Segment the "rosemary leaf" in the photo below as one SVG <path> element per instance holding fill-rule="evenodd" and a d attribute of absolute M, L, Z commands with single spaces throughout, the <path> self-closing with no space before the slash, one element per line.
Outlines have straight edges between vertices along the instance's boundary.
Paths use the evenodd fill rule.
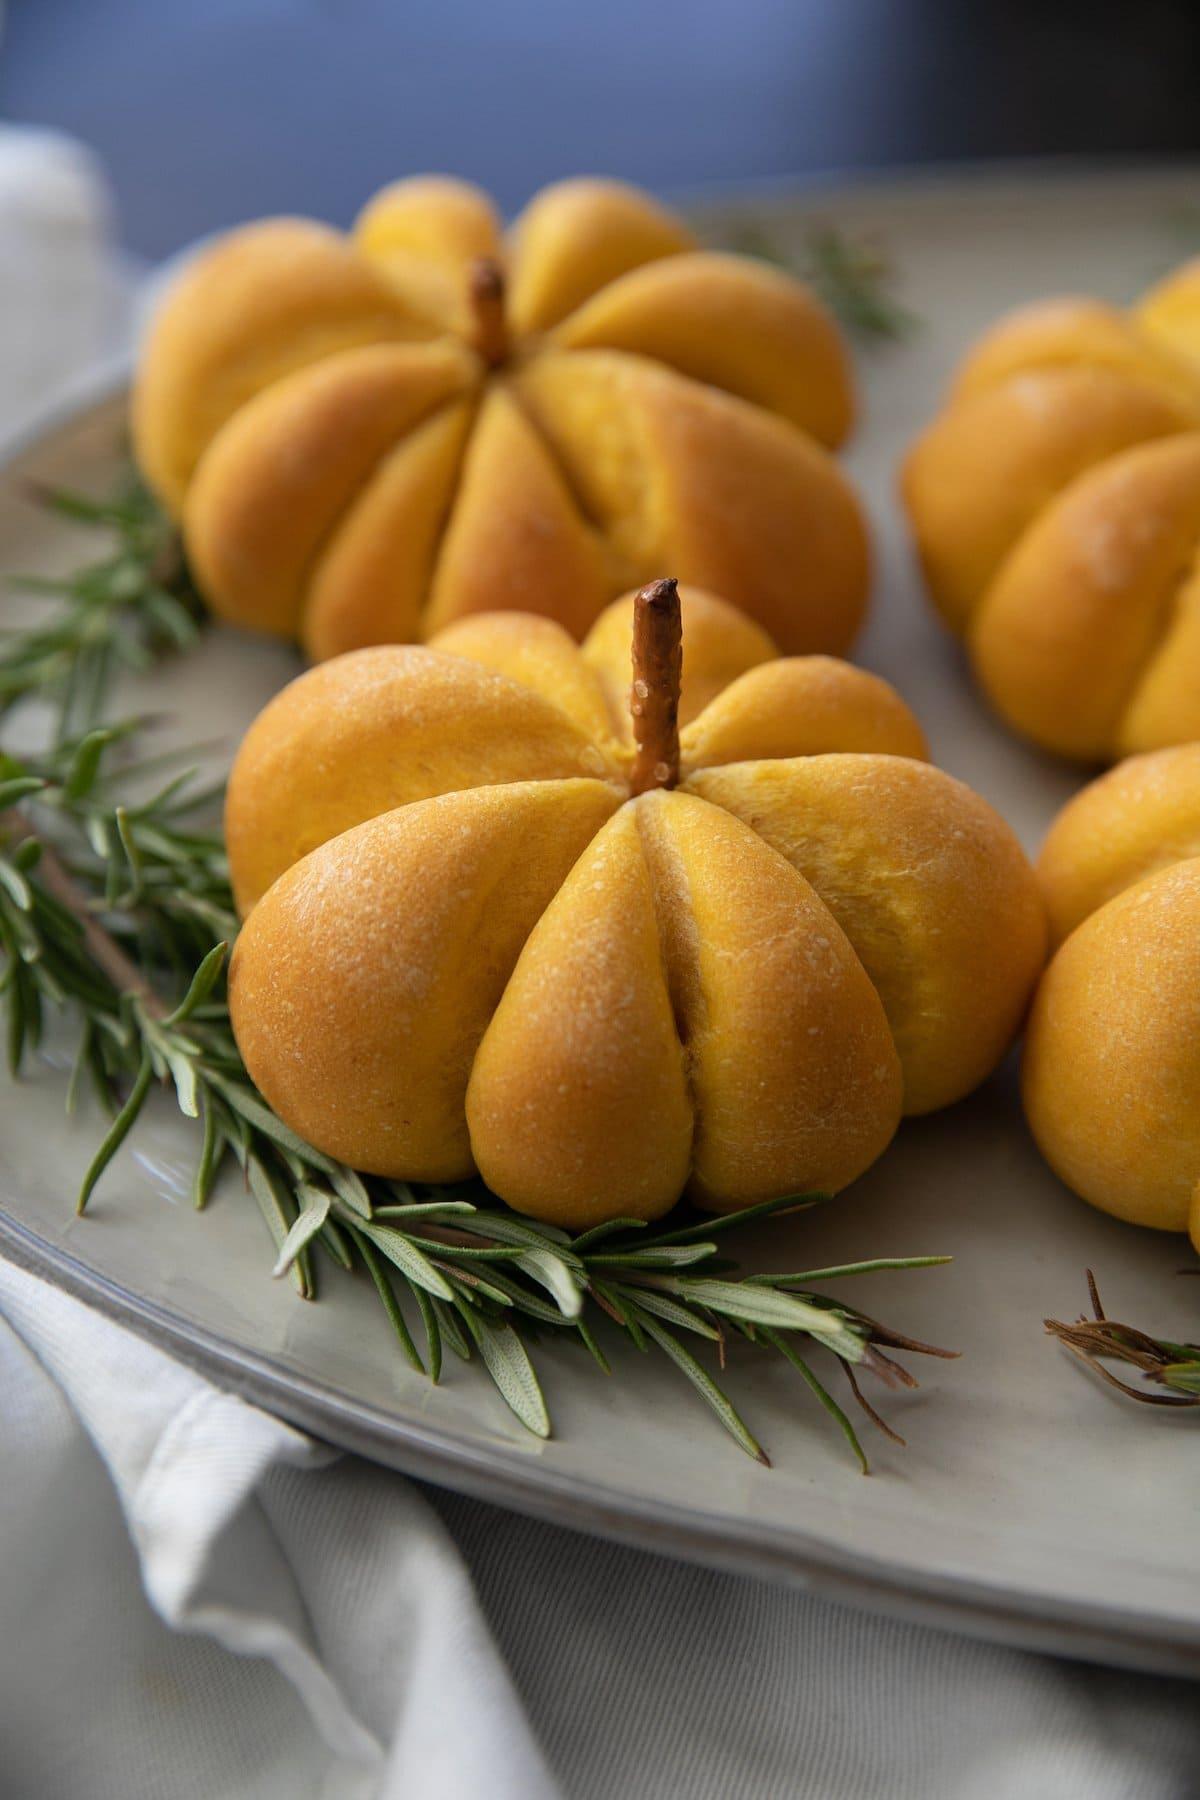
<path fill-rule="evenodd" d="M 374 1207 L 372 1216 L 375 1221 L 404 1221 L 408 1223 L 426 1220 L 439 1220 L 450 1217 L 475 1215 L 477 1210 L 471 1203 L 455 1200 L 390 1206 L 382 1205 Z"/>
<path fill-rule="evenodd" d="M 643 1231 L 647 1229 L 648 1221 L 631 1217 L 621 1217 L 592 1227 L 577 1236 L 573 1241 L 573 1248 L 577 1254 L 592 1250 L 595 1245 L 617 1235 L 622 1235 L 629 1231 Z"/>
<path fill-rule="evenodd" d="M 345 1235 L 332 1219 L 327 1217 L 317 1240 L 340 1268 L 347 1272 L 354 1272 L 354 1260 Z"/>
<path fill-rule="evenodd" d="M 833 1315 L 791 1294 L 779 1293 L 759 1285 L 715 1279 L 658 1277 L 657 1282 L 669 1293 L 728 1317 L 787 1330 L 800 1330 L 825 1339 L 838 1355 L 856 1361 L 861 1359 L 862 1347 L 861 1340 Z"/>
<path fill-rule="evenodd" d="M 786 1289 L 821 1281 L 889 1271 L 903 1271 L 943 1266 L 953 1260 L 945 1255 L 907 1258 L 878 1258 L 787 1274 L 755 1274 L 746 1278 L 748 1282 Z"/>
<path fill-rule="evenodd" d="M 549 1247 L 564 1260 L 575 1266 L 583 1267 L 578 1255 L 581 1239 L 572 1240 L 570 1234 L 558 1228 L 475 1206 L 476 1226 L 480 1232 L 500 1243 L 515 1245 L 528 1245 L 534 1248 Z"/>
<path fill-rule="evenodd" d="M 557 1327 L 562 1325 L 567 1316 L 557 1304 L 551 1304 L 542 1298 L 541 1294 L 509 1276 L 496 1266 L 490 1266 L 486 1279 L 480 1277 L 474 1270 L 468 1275 L 466 1267 L 461 1265 L 455 1273 L 471 1285 L 472 1297 L 487 1299 L 503 1307 L 514 1307 L 542 1324 Z"/>
<path fill-rule="evenodd" d="M 789 1340 L 769 1327 L 764 1327 L 763 1337 L 797 1369 L 822 1407 L 829 1413 L 846 1439 L 859 1464 L 863 1474 L 870 1473 L 868 1460 L 850 1419 Z"/>
<path fill-rule="evenodd" d="M 250 1152 L 246 1161 L 246 1171 L 249 1185 L 278 1250 L 282 1250 L 294 1217 L 294 1206 L 289 1202 L 279 1174 L 266 1159 Z M 302 1247 L 296 1254 L 289 1271 L 297 1291 L 302 1299 L 313 1299 L 314 1293 L 306 1247 Z"/>
<path fill-rule="evenodd" d="M 720 1342 L 722 1334 L 718 1327 L 704 1319 L 700 1313 L 648 1287 L 637 1289 L 636 1300 L 638 1308 L 654 1314 L 667 1322 L 693 1332 L 714 1342 Z"/>
<path fill-rule="evenodd" d="M 304 1207 L 285 1236 L 272 1272 L 273 1277 L 278 1278 L 288 1271 L 302 1250 L 321 1231 L 327 1220 L 331 1201 L 329 1195 L 319 1195 Z"/>
<path fill-rule="evenodd" d="M 144 1051 L 129 1095 L 107 1131 L 86 1172 L 78 1195 L 76 1210 L 78 1214 L 83 1214 L 96 1184 L 135 1124 L 145 1102 L 153 1077 L 153 1070 L 149 1053 Z"/>
<path fill-rule="evenodd" d="M 531 1433 L 543 1439 L 550 1437 L 551 1427 L 545 1400 L 527 1351 L 518 1334 L 507 1324 L 497 1324 L 469 1307 L 463 1307 L 461 1315 L 499 1392 L 514 1414 Z"/>
<path fill-rule="evenodd" d="M 436 1385 L 440 1378 L 442 1363 L 442 1333 L 435 1301 L 423 1287 L 415 1286 L 411 1290 L 421 1315 L 427 1345 L 428 1363 L 427 1371 L 430 1382 Z"/>
<path fill-rule="evenodd" d="M 572 1320 L 578 1319 L 583 1309 L 583 1292 L 569 1265 L 551 1251 L 537 1248 L 522 1248 L 512 1258 L 513 1266 L 529 1276 L 550 1293 L 563 1317 Z"/>
<path fill-rule="evenodd" d="M 364 1182 L 356 1172 L 327 1158 L 319 1158 L 309 1146 L 303 1145 L 304 1154 L 313 1165 L 322 1169 L 329 1177 L 336 1193 L 348 1208 L 363 1220 L 370 1220 L 373 1215 L 372 1203 Z"/>
<path fill-rule="evenodd" d="M 716 1244 L 701 1242 L 697 1244 L 655 1244 L 642 1249 L 596 1252 L 589 1257 L 589 1266 L 613 1269 L 665 1269 L 685 1267 L 706 1261 L 716 1251 Z"/>
<path fill-rule="evenodd" d="M 21 911 L 27 913 L 32 910 L 33 902 L 32 890 L 22 874 L 10 861 L 0 860 L 0 884 L 7 892 L 14 905 Z"/>
<path fill-rule="evenodd" d="M 462 1329 L 457 1311 L 444 1303 L 434 1300 L 431 1303 L 438 1324 L 440 1336 L 450 1347 L 456 1356 L 466 1363 L 471 1360 L 471 1350 L 470 1341 Z"/>
<path fill-rule="evenodd" d="M 205 1003 L 212 993 L 223 971 L 227 953 L 227 944 L 218 942 L 205 956 L 196 970 L 183 999 L 164 1021 L 164 1025 L 171 1026 L 184 1022 Z"/>
<path fill-rule="evenodd" d="M 364 1238 L 392 1262 L 411 1283 L 444 1300 L 454 1300 L 454 1292 L 445 1278 L 434 1265 L 404 1234 L 387 1227 L 381 1227 L 350 1214 L 348 1208 L 346 1222 L 352 1224 L 358 1235 Z"/>
<path fill-rule="evenodd" d="M 729 1399 L 685 1346 L 648 1312 L 639 1309 L 635 1314 L 642 1329 L 671 1359 L 710 1407 L 724 1427 L 746 1453 L 768 1467 L 770 1459 L 748 1428 Z"/>
<path fill-rule="evenodd" d="M 14 806 L 23 799 L 42 790 L 46 785 L 45 781 L 38 777 L 28 777 L 16 776 L 0 782 L 0 809 L 5 810 Z"/>
<path fill-rule="evenodd" d="M 201 1148 L 192 1183 L 192 1197 L 194 1208 L 202 1210 L 210 1197 L 220 1157 L 222 1142 L 215 1107 L 207 1094 L 202 1094 L 200 1103 L 202 1130 Z"/>
<path fill-rule="evenodd" d="M 583 1344 L 603 1374 L 611 1375 L 612 1369 L 610 1364 L 585 1319 L 581 1318 L 576 1322 L 576 1329 Z"/>
<path fill-rule="evenodd" d="M 355 1226 L 349 1226 L 350 1234 L 357 1245 L 406 1358 L 417 1371 L 424 1372 L 424 1366 L 394 1293 L 385 1265 L 368 1237 Z"/>

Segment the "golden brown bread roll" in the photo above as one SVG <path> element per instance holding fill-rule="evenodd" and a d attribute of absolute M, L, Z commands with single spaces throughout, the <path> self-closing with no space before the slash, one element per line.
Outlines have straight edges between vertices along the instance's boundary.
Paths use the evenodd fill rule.
<path fill-rule="evenodd" d="M 1129 313 L 1086 299 L 1053 300 L 1022 309 L 988 332 L 961 366 L 944 409 L 913 444 L 902 473 L 902 493 L 930 595 L 949 625 L 965 637 L 973 669 L 991 704 L 1013 728 L 1047 750 L 1092 763 L 1200 737 L 1200 583 L 1200 266 L 1191 264 Z"/>
<path fill-rule="evenodd" d="M 709 596 L 684 593 L 683 698 L 675 721 L 677 644 L 648 659 L 646 595 L 605 615 L 580 650 L 553 621 L 494 614 L 461 621 L 431 646 L 362 649 L 308 672 L 275 698 L 249 731 L 229 783 L 226 838 L 244 926 L 231 968 L 231 1014 L 248 1069 L 281 1117 L 320 1148 L 363 1169 L 408 1179 L 451 1181 L 477 1171 L 513 1207 L 576 1229 L 617 1215 L 660 1216 L 686 1188 L 705 1208 L 731 1210 L 772 1195 L 843 1187 L 880 1155 L 903 1113 L 927 1111 L 960 1097 L 989 1073 L 1014 1037 L 1045 950 L 1045 917 L 1032 873 L 1010 831 L 980 797 L 925 762 L 924 736 L 902 701 L 879 679 L 824 657 L 769 660 L 762 633 Z M 670 616 L 673 583 L 645 591 Z"/>
<path fill-rule="evenodd" d="M 308 220 L 276 218 L 238 229 L 201 254 L 180 277 L 151 325 L 132 396 L 136 456 L 149 483 L 182 524 L 192 569 L 213 611 L 236 624 L 299 639 L 315 660 L 374 643 L 423 640 L 469 612 L 505 610 L 547 612 L 580 638 L 612 598 L 666 566 L 738 603 L 788 651 L 845 651 L 861 622 L 869 579 L 866 528 L 854 493 L 830 456 L 852 424 L 851 366 L 834 323 L 803 284 L 757 260 L 702 251 L 682 221 L 636 190 L 615 182 L 572 180 L 543 190 L 505 236 L 486 196 L 462 181 L 426 178 L 398 182 L 371 200 L 350 237 Z"/>
<path fill-rule="evenodd" d="M 1188 1231 L 1200 1250 L 1200 743 L 1131 758 L 1083 790 L 1063 809 L 1048 836 L 1037 865 L 1058 949 L 1041 983 L 1031 1015 L 1023 1062 L 1023 1090 L 1030 1126 L 1046 1158 L 1063 1179 L 1093 1205 L 1124 1219 L 1169 1231 Z"/>

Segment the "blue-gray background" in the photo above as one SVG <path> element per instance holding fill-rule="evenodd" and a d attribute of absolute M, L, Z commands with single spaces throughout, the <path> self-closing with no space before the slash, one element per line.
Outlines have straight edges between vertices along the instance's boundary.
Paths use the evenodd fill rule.
<path fill-rule="evenodd" d="M 93 144 L 117 187 L 125 242 L 156 257 L 202 232 L 271 210 L 302 210 L 346 222 L 373 187 L 399 174 L 438 168 L 484 181 L 510 210 L 548 177 L 583 171 L 623 174 L 664 190 L 713 181 L 1008 154 L 1196 150 L 1200 145 L 1200 4 L 1191 0 L 741 0 L 245 0 L 10 0 L 0 62 L 0 112 L 9 119 L 61 126 Z"/>

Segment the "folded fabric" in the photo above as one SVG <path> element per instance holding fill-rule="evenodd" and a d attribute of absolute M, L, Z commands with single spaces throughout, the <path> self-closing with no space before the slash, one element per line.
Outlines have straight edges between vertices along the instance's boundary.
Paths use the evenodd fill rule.
<path fill-rule="evenodd" d="M 405 1480 L 333 1452 L 210 1384 L 97 1313 L 11 1264 L 0 1261 L 0 1787 L 8 1800 L 128 1800 L 128 1796 L 332 1796 L 378 1800 L 417 1793 L 427 1800 L 486 1794 L 500 1800 L 548 1800 L 556 1793 L 479 1610 L 461 1558 L 423 1497 Z"/>
<path fill-rule="evenodd" d="M 428 1492 L 471 1569 L 487 1618 L 551 1766 L 571 1800 L 1188 1800 L 1200 1791 L 1200 1687 L 1183 1680 L 1167 1680 L 1027 1653 L 828 1603 L 792 1588 L 692 1566 L 524 1519 L 459 1495 Z M 916 1448 L 911 1480 L 921 1480 Z M 813 1427 L 798 1416 L 798 1434 Z"/>
<path fill-rule="evenodd" d="M 1200 1704 L 1191 1685 L 1087 1668 L 853 1612 L 778 1586 L 688 1567 L 430 1490 L 326 1448 L 209 1383 L 80 1303 L 0 1260 L 0 1791 L 7 1800 L 191 1800 L 317 1800 L 552 1800 L 1127 1800 L 1183 1800 L 1200 1760 Z M 486 1624 L 466 1567 L 481 1585 Z"/>

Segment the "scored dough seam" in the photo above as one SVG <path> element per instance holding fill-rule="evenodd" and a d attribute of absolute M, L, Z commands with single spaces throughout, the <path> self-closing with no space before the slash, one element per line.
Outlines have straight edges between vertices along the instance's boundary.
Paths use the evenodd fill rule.
<path fill-rule="evenodd" d="M 635 567 L 617 542 L 613 530 L 590 506 L 566 459 L 559 455 L 549 435 L 523 395 L 512 385 L 509 390 L 512 399 L 562 480 L 563 486 L 584 527 L 600 547 L 611 601 L 630 589 L 667 574 L 672 571 Z M 555 347 L 553 354 L 557 357 L 573 357 L 599 354 L 646 364 L 676 374 L 669 366 L 629 351 L 613 350 L 578 350 L 568 347 Z M 646 459 L 641 458 L 642 491 L 650 486 L 646 476 Z M 691 378 L 678 376 L 683 381 Z"/>
<path fill-rule="evenodd" d="M 1115 451 L 1104 451 L 1046 492 L 1004 550 L 971 604 L 955 634 L 967 639 L 983 613 L 993 588 L 1027 536 L 1039 526 L 1075 483 L 1086 478 L 1110 460 L 1145 444 L 1156 443 L 1200 428 L 1200 421 L 1193 426 L 1181 411 L 1179 424 L 1135 441 Z M 1164 397 L 1164 390 L 1119 368 L 1080 357 L 1071 359 L 1034 361 L 947 404 L 937 418 L 950 418 L 958 406 L 967 407 L 975 397 L 998 394 L 1019 385 L 1026 375 L 1061 371 L 1098 372 L 1118 377 L 1129 386 L 1136 387 L 1160 400 Z"/>
<path fill-rule="evenodd" d="M 386 464 L 408 439 L 457 406 L 466 405 L 478 412 L 482 388 L 477 395 L 469 391 L 434 403 L 429 410 L 415 417 L 404 430 L 372 463 L 368 474 L 345 505 L 340 509 L 303 566 L 300 579 L 301 602 L 296 636 L 303 641 L 313 586 L 319 569 L 351 515 L 365 498 Z M 458 456 L 452 490 L 451 506 L 457 496 L 471 436 L 472 418 L 464 435 L 463 447 Z M 432 560 L 435 570 L 450 511 L 447 507 L 438 534 L 438 550 Z M 427 591 L 418 610 L 418 621 L 423 621 L 429 596 Z"/>
<path fill-rule="evenodd" d="M 699 976 L 699 934 L 692 908 L 690 890 L 678 859 L 661 840 L 650 823 L 646 806 L 635 799 L 632 804 L 638 842 L 651 894 L 663 981 L 681 1055 L 681 1067 L 691 1115 L 693 1151 L 703 1121 L 695 1084 L 692 1042 L 696 1034 L 696 1015 L 702 1013 L 705 1003 Z"/>
<path fill-rule="evenodd" d="M 577 514 L 581 525 L 589 537 L 600 538 L 606 566 L 608 561 L 608 544 L 586 513 L 564 467 L 511 383 L 492 375 L 485 375 L 475 402 L 476 417 L 480 413 L 492 384 L 503 385 L 506 396 L 515 406 L 561 481 L 564 493 Z M 451 498 L 443 517 L 426 590 L 418 611 L 418 627 L 424 639 L 429 613 L 438 584 L 445 547 L 450 537 L 461 496 L 466 465 L 471 449 L 475 422 L 474 418 L 465 438 Z M 443 620 L 444 627 L 456 623 L 454 619 Z M 613 599 L 623 590 L 617 589 L 608 598 Z"/>
<path fill-rule="evenodd" d="M 1168 586 L 1168 591 L 1156 609 L 1159 627 L 1151 646 L 1139 660 L 1124 699 L 1117 712 L 1112 731 L 1113 740 L 1122 741 L 1128 718 L 1138 705 L 1144 685 L 1179 620 L 1184 595 L 1194 580 L 1200 578 L 1200 534 L 1197 534 L 1182 570 Z"/>

